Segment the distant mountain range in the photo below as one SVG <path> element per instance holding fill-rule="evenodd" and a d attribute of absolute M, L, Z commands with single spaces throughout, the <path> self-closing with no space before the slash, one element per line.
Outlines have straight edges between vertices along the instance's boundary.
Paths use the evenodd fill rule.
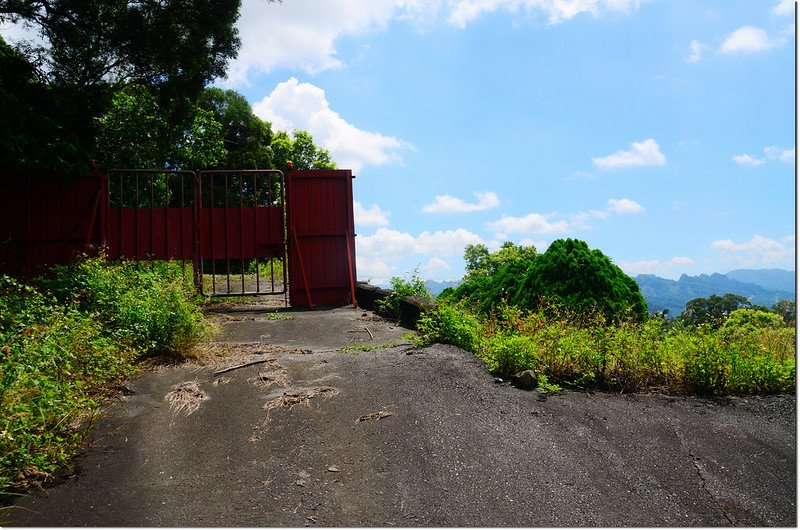
<path fill-rule="evenodd" d="M 669 317 L 677 317 L 682 313 L 687 302 L 696 298 L 706 298 L 712 295 L 722 295 L 730 293 L 746 297 L 755 305 L 772 306 L 776 301 L 784 299 L 795 299 L 795 272 L 779 269 L 740 269 L 724 274 L 715 273 L 710 275 L 704 274 L 697 276 L 682 275 L 678 280 L 670 280 L 647 274 L 641 274 L 635 277 L 651 313 L 667 309 Z"/>

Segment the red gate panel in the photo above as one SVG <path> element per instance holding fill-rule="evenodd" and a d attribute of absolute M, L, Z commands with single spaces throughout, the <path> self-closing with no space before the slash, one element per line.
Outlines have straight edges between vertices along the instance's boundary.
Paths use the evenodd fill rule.
<path fill-rule="evenodd" d="M 43 173 L 19 172 L 4 172 L 0 177 L 0 185 L 3 191 L 0 197 L 0 271 L 17 276 L 32 277 L 44 272 L 47 266 L 67 263 L 83 252 L 91 251 L 90 245 L 97 245 L 100 238 L 104 205 L 103 180 L 99 175 L 75 180 L 55 178 Z"/>
<path fill-rule="evenodd" d="M 350 170 L 309 170 L 290 172 L 288 185 L 289 233 L 289 266 L 290 302 L 292 306 L 301 306 L 355 304 L 354 292 L 356 273 L 352 187 L 352 174 Z"/>

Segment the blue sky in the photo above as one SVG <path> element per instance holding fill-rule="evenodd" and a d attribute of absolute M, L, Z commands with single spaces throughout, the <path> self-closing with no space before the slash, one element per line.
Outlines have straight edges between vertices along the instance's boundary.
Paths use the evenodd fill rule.
<path fill-rule="evenodd" d="M 243 49 L 218 85 L 240 91 L 275 128 L 309 130 L 318 144 L 330 150 L 339 167 L 354 169 L 358 279 L 381 283 L 417 268 L 424 278 L 453 279 L 463 276 L 463 247 L 470 243 L 483 243 L 493 250 L 506 239 L 542 250 L 557 238 L 576 237 L 599 249 L 629 274 L 652 273 L 666 278 L 744 268 L 795 268 L 794 1 L 766 0 L 285 0 L 281 3 L 244 0 L 239 27 Z"/>

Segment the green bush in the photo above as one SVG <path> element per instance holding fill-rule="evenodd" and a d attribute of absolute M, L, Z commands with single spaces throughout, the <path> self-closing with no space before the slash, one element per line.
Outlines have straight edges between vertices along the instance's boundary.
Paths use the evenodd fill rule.
<path fill-rule="evenodd" d="M 601 315 L 570 315 L 567 311 L 558 315 L 552 308 L 542 312 L 525 312 L 516 307 L 501 304 L 491 317 L 478 318 L 459 305 L 450 305 L 440 300 L 439 306 L 419 321 L 418 328 L 423 344 L 438 342 L 454 344 L 468 350 L 487 362 L 492 372 L 504 377 L 529 368 L 555 382 L 583 388 L 590 387 L 623 391 L 665 390 L 669 392 L 715 395 L 792 392 L 796 383 L 794 328 L 780 326 L 780 317 L 751 310 L 741 310 L 732 314 L 728 324 L 717 331 L 710 326 L 668 326 L 663 319 L 652 318 L 642 323 L 630 322 L 607 325 Z"/>
<path fill-rule="evenodd" d="M 417 323 L 417 330 L 423 345 L 439 342 L 454 345 L 474 353 L 478 351 L 481 335 L 481 326 L 477 318 L 468 313 L 454 306 L 441 304 L 431 311 L 425 312 Z"/>
<path fill-rule="evenodd" d="M 191 285 L 180 276 L 180 269 L 171 264 L 155 264 L 152 268 L 126 264 L 108 264 L 96 258 L 54 269 L 49 277 L 40 281 L 41 289 L 26 286 L 7 276 L 0 276 L 0 492 L 6 492 L 46 477 L 67 463 L 81 443 L 104 393 L 136 371 L 138 356 L 155 353 L 186 355 L 193 344 L 209 332 L 192 297 Z"/>
<path fill-rule="evenodd" d="M 390 279 L 392 293 L 383 299 L 376 302 L 378 311 L 391 317 L 398 318 L 400 314 L 400 300 L 407 296 L 419 296 L 428 300 L 433 300 L 424 281 L 419 276 L 417 270 L 413 270 L 407 280 L 396 276 Z"/>
<path fill-rule="evenodd" d="M 80 444 L 87 412 L 97 406 L 96 396 L 105 388 L 133 373 L 136 350 L 124 347 L 113 337 L 102 332 L 100 323 L 74 309 L 56 305 L 44 295 L 5 276 L 0 276 L 0 347 L 0 465 L 0 491 L 5 491 L 13 485 L 24 485 L 27 479 L 48 474 L 65 464 Z"/>
<path fill-rule="evenodd" d="M 59 303 L 75 307 L 82 312 L 96 315 L 107 333 L 113 333 L 120 340 L 141 350 L 143 354 L 163 354 L 182 355 L 188 353 L 193 345 L 205 337 L 207 330 L 198 306 L 193 299 L 193 287 L 190 280 L 183 277 L 179 264 L 164 262 L 155 262 L 151 264 L 139 264 L 128 262 L 109 264 L 102 258 L 86 258 L 69 265 L 55 267 L 50 278 L 42 280 L 42 285 L 54 295 Z"/>

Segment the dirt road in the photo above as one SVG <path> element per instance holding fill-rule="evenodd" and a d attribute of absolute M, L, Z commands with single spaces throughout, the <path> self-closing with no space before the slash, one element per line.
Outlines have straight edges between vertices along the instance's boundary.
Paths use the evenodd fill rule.
<path fill-rule="evenodd" d="M 9 513 L 14 525 L 61 526 L 635 526 L 796 526 L 796 413 L 794 396 L 715 400 L 654 395 L 618 395 L 569 391 L 547 396 L 497 383 L 479 360 L 449 345 L 416 350 L 401 341 L 407 331 L 354 308 L 283 313 L 285 320 L 267 320 L 264 310 L 254 309 L 225 314 L 218 347 L 232 353 L 212 366 L 185 365 L 146 372 L 128 384 L 130 391 L 97 427 L 93 446 L 79 458 L 75 473 L 58 485 L 22 498 Z M 351 344 L 389 345 L 396 346 L 372 351 L 340 351 Z"/>

